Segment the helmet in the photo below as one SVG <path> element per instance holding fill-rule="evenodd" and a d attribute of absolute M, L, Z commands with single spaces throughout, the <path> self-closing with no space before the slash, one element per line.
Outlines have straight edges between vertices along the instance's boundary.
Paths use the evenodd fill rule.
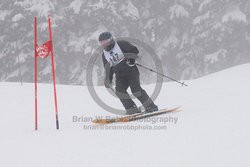
<path fill-rule="evenodd" d="M 99 41 L 107 40 L 112 38 L 112 34 L 109 32 L 104 32 L 100 34 L 99 37 Z"/>
<path fill-rule="evenodd" d="M 99 37 L 99 42 L 103 48 L 107 51 L 109 51 L 115 46 L 115 42 L 111 33 L 109 32 L 104 32 L 100 34 Z"/>

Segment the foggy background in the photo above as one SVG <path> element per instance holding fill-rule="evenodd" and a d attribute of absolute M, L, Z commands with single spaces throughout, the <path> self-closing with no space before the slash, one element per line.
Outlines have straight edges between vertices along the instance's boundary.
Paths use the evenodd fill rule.
<path fill-rule="evenodd" d="M 86 68 L 88 61 L 98 47 L 99 47 L 97 39 L 99 34 L 104 31 L 109 31 L 116 37 L 132 37 L 144 42 L 152 48 L 160 57 L 163 67 L 164 73 L 176 79 L 194 79 L 226 68 L 245 63 L 250 62 L 250 28 L 249 24 L 250 18 L 250 1 L 246 0 L 38 0 L 0 0 L 0 81 L 17 82 L 33 82 L 34 78 L 33 72 L 34 58 L 34 39 L 33 24 L 34 16 L 38 16 L 38 41 L 39 45 L 48 40 L 49 38 L 47 19 L 48 14 L 51 16 L 56 69 L 57 83 L 62 84 L 86 85 Z M 44 83 L 49 83 L 52 81 L 51 76 L 51 62 L 50 58 L 44 59 L 38 58 L 38 81 Z M 103 84 L 103 66 L 100 58 L 96 62 L 93 73 L 94 75 L 93 81 L 97 84 Z M 152 58 L 143 48 L 138 48 L 140 51 L 140 59 L 139 63 L 151 68 L 155 68 Z M 156 81 L 155 74 L 141 69 L 141 78 L 143 83 L 152 83 Z"/>

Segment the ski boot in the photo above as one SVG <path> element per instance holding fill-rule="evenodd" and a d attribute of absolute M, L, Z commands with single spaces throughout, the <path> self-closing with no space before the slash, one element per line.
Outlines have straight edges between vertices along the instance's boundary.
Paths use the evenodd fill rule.
<path fill-rule="evenodd" d="M 134 114 L 139 113 L 141 112 L 140 108 L 137 108 L 137 106 L 133 106 L 132 108 L 126 109 L 126 115 L 130 115 Z"/>
<path fill-rule="evenodd" d="M 152 105 L 146 107 L 145 109 L 145 113 L 149 113 L 153 112 L 158 111 L 158 106 L 154 104 L 150 104 Z"/>

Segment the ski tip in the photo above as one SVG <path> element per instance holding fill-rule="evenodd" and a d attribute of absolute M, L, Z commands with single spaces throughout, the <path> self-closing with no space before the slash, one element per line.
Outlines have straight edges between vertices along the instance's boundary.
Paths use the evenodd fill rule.
<path fill-rule="evenodd" d="M 99 124 L 108 124 L 108 121 L 103 119 L 96 119 L 92 121 L 92 123 Z"/>
<path fill-rule="evenodd" d="M 115 122 L 115 119 L 96 119 L 92 121 L 92 123 L 99 124 L 104 124 L 102 125 L 111 123 Z"/>
<path fill-rule="evenodd" d="M 177 110 L 181 108 L 183 106 L 179 106 L 174 109 Z"/>
<path fill-rule="evenodd" d="M 182 111 L 179 109 L 183 106 L 179 106 L 175 108 L 174 110 L 175 112 Z"/>

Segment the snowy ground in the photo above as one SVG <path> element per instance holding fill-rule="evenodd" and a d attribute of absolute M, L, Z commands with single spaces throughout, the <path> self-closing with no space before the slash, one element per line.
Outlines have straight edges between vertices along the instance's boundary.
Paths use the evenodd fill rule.
<path fill-rule="evenodd" d="M 181 87 L 175 83 L 165 83 L 161 92 L 156 101 L 160 108 L 182 106 L 182 111 L 159 117 L 169 121 L 164 123 L 159 121 L 153 124 L 152 120 L 141 122 L 122 123 L 110 125 L 108 128 L 122 127 L 129 126 L 133 128 L 143 126 L 163 128 L 159 130 L 86 130 L 83 126 L 91 126 L 91 122 L 74 122 L 72 117 L 93 117 L 97 115 L 112 115 L 99 107 L 93 100 L 89 94 L 86 87 L 78 86 L 58 86 L 58 94 L 60 125 L 60 131 L 55 130 L 54 109 L 53 103 L 52 84 L 39 84 L 39 131 L 34 131 L 34 103 L 33 84 L 25 84 L 21 87 L 19 83 L 0 83 L 0 102 L 1 106 L 0 119 L 0 167 L 50 167 L 89 166 L 93 167 L 102 166 L 141 166 L 145 167 L 154 166 L 180 167 L 184 166 L 201 167 L 246 167 L 250 166 L 250 129 L 250 102 L 250 81 L 249 77 L 250 69 L 250 64 L 245 64 L 194 80 L 186 82 L 189 87 Z M 103 87 L 97 87 L 98 92 L 113 106 L 121 108 L 120 102 L 112 98 Z M 154 85 L 150 85 L 143 88 L 151 92 Z M 174 119 L 178 120 L 175 124 Z"/>

